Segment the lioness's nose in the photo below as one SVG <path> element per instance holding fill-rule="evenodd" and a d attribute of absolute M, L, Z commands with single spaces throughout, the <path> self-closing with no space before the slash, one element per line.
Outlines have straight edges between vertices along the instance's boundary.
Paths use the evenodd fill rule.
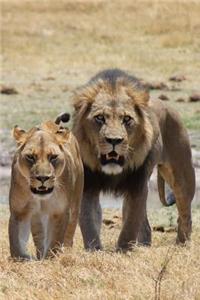
<path fill-rule="evenodd" d="M 123 140 L 123 138 L 107 138 L 106 136 L 106 141 L 114 146 L 121 143 Z"/>
<path fill-rule="evenodd" d="M 36 176 L 36 179 L 42 182 L 43 183 L 49 179 L 51 177 L 47 176 Z"/>

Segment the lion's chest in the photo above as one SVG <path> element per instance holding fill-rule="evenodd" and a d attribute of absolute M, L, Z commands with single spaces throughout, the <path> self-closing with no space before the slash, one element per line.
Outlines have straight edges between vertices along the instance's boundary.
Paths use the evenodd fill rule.
<path fill-rule="evenodd" d="M 138 189 L 142 188 L 142 186 L 146 181 L 146 169 L 144 164 L 142 167 L 136 170 L 129 170 L 125 171 L 118 175 L 109 175 L 102 173 L 104 172 L 93 171 L 86 166 L 84 166 L 85 182 L 84 187 L 84 191 L 91 190 L 107 192 L 118 193 L 122 194 L 128 190 L 136 191 Z"/>

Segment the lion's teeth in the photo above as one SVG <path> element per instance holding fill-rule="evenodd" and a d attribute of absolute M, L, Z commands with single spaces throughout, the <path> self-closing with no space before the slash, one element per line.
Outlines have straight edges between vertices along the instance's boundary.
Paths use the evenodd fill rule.
<path fill-rule="evenodd" d="M 110 153 L 109 153 L 107 154 L 106 155 L 106 159 L 109 160 L 113 158 L 113 159 L 118 160 L 119 160 L 120 156 L 119 154 L 115 153 L 114 155 Z"/>

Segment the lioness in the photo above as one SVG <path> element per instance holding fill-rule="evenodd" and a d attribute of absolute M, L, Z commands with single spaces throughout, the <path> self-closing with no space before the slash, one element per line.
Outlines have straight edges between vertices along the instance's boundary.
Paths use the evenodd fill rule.
<path fill-rule="evenodd" d="M 86 249 L 101 249 L 100 233 L 102 218 L 101 208 L 99 202 L 99 192 L 111 192 L 124 196 L 123 207 L 123 226 L 118 241 L 117 248 L 124 251 L 133 247 L 137 240 L 139 244 L 147 245 L 151 244 L 151 231 L 147 217 L 146 204 L 149 178 L 155 165 L 158 165 L 159 179 L 159 192 L 161 199 L 166 205 L 175 199 L 179 213 L 177 242 L 183 243 L 190 238 L 191 230 L 191 203 L 195 189 L 195 177 L 191 157 L 191 153 L 188 136 L 177 113 L 163 102 L 156 100 L 150 100 L 148 92 L 139 80 L 118 69 L 102 71 L 94 77 L 84 86 L 75 93 L 74 104 L 75 109 L 73 131 L 78 140 L 84 165 L 85 182 L 80 217 L 80 224 Z M 163 181 L 168 183 L 173 192 L 168 200 L 165 199 Z"/>
<path fill-rule="evenodd" d="M 18 127 L 15 127 L 13 132 L 18 146 L 13 162 L 12 167 L 10 194 L 10 214 L 9 229 L 10 251 L 12 257 L 23 259 L 31 259 L 26 250 L 26 246 L 31 230 L 36 250 L 37 258 L 41 259 L 56 252 L 63 243 L 71 246 L 77 223 L 83 186 L 83 168 L 77 141 L 73 135 L 69 130 L 58 125 L 51 121 L 48 121 L 26 132 Z"/>

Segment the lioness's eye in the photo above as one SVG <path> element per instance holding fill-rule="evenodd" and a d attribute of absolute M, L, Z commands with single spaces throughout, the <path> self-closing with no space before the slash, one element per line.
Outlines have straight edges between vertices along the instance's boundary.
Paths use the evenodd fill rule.
<path fill-rule="evenodd" d="M 94 117 L 94 118 L 97 123 L 101 124 L 105 123 L 105 119 L 103 115 L 101 114 L 98 115 Z"/>
<path fill-rule="evenodd" d="M 123 122 L 125 125 L 129 125 L 129 124 L 132 119 L 131 117 L 127 115 L 128 116 L 124 116 L 123 121 Z"/>
<path fill-rule="evenodd" d="M 55 155 L 51 154 L 53 155 L 49 155 L 49 161 L 51 162 L 55 162 L 57 160 L 58 156 L 59 155 Z"/>
<path fill-rule="evenodd" d="M 28 154 L 25 156 L 27 161 L 31 163 L 34 163 L 36 159 L 36 157 L 34 155 Z"/>

